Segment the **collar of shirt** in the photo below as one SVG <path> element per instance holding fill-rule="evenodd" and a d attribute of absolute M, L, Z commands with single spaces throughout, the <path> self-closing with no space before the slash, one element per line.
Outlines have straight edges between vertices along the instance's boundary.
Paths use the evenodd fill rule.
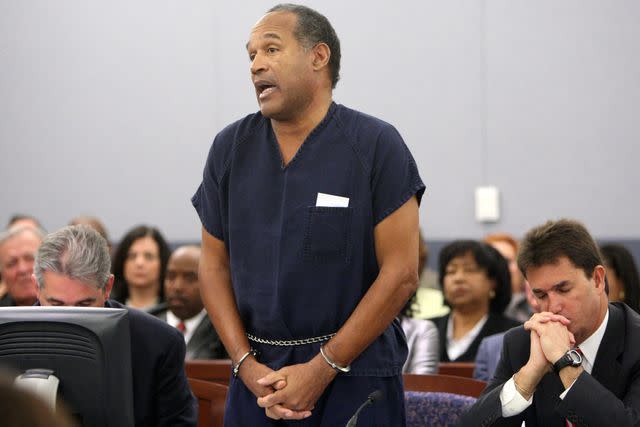
<path fill-rule="evenodd" d="M 578 346 L 583 354 L 583 368 L 590 374 L 591 374 L 597 353 L 606 329 L 608 322 L 609 314 L 609 310 L 607 309 L 606 315 L 597 330 L 582 343 Z"/>
<path fill-rule="evenodd" d="M 178 324 L 182 321 L 185 325 L 185 331 L 184 335 L 185 343 L 188 343 L 195 331 L 200 322 L 203 320 L 207 313 L 204 308 L 196 315 L 191 318 L 183 320 L 179 319 L 174 313 L 167 309 L 166 315 L 167 323 L 172 326 L 176 328 Z"/>
<path fill-rule="evenodd" d="M 125 301 L 125 305 L 128 307 L 136 308 L 138 310 L 146 312 L 155 307 L 160 303 L 160 300 L 158 296 L 152 303 L 142 307 L 134 307 L 131 305 L 131 301 L 128 297 Z"/>
<path fill-rule="evenodd" d="M 488 313 L 476 323 L 476 324 L 466 335 L 459 339 L 453 339 L 453 313 L 451 313 L 448 319 L 447 326 L 447 352 L 449 359 L 453 361 L 462 355 L 466 351 L 478 334 L 488 319 Z"/>

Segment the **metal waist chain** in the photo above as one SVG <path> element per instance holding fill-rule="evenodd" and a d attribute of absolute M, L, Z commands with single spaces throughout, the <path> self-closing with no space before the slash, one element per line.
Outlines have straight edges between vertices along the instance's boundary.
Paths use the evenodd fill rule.
<path fill-rule="evenodd" d="M 292 340 L 270 340 L 257 337 L 251 334 L 247 333 L 246 335 L 249 340 L 257 343 L 275 346 L 296 346 L 310 344 L 314 343 L 327 341 L 331 338 L 337 334 L 334 333 L 320 336 L 309 338 L 300 339 Z"/>

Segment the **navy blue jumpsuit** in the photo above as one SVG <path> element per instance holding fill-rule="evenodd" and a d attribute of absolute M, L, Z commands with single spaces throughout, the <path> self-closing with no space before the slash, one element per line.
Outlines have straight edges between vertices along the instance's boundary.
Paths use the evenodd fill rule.
<path fill-rule="evenodd" d="M 332 102 L 326 117 L 311 133 L 290 162 L 285 167 L 270 120 L 257 113 L 231 124 L 216 136 L 209 153 L 202 182 L 192 199 L 204 227 L 212 235 L 225 242 L 229 254 L 232 283 L 238 309 L 247 332 L 260 338 L 278 340 L 302 339 L 334 333 L 343 325 L 379 273 L 374 244 L 374 227 L 415 195 L 420 201 L 424 188 L 414 160 L 396 129 L 383 121 Z M 386 397 L 363 411 L 359 425 L 404 426 L 404 411 L 401 371 L 407 352 L 404 335 L 398 322 L 394 321 L 352 364 L 350 373 L 338 375 L 319 400 L 310 418 L 298 422 L 271 421 L 257 405 L 255 396 L 238 380 L 230 380 L 225 426 L 283 425 L 328 426 L 343 425 L 373 390 L 382 389 Z M 319 343 L 287 347 L 251 343 L 260 353 L 257 360 L 276 370 L 284 366 L 306 362 L 319 353 Z M 316 206 L 318 192 L 348 198 L 348 207 Z"/>

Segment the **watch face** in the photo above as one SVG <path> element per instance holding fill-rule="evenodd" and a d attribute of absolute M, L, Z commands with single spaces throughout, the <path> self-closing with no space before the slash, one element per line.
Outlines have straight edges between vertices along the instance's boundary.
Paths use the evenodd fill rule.
<path fill-rule="evenodd" d="M 578 351 L 574 350 L 570 350 L 567 354 L 572 366 L 579 366 L 582 362 L 582 357 Z"/>

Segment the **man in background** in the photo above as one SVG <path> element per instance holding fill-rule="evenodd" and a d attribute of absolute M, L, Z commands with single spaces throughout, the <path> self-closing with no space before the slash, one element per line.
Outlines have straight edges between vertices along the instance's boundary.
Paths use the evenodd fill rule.
<path fill-rule="evenodd" d="M 540 312 L 533 315 L 522 327 L 514 328 L 505 334 L 501 358 L 493 378 L 475 404 L 463 417 L 460 426 L 521 426 L 524 421 L 527 426 L 640 426 L 640 345 L 637 338 L 640 334 L 640 316 L 623 303 L 608 303 L 604 266 L 598 247 L 584 226 L 576 221 L 560 220 L 546 223 L 529 231 L 523 240 L 518 258 L 518 266 L 525 276 L 540 307 Z"/>
<path fill-rule="evenodd" d="M 133 380 L 134 414 L 136 426 L 193 426 L 197 425 L 197 403 L 191 392 L 184 369 L 185 346 L 182 335 L 178 331 L 156 318 L 135 309 L 128 309 L 131 344 L 131 356 Z M 106 241 L 91 226 L 68 226 L 46 236 L 38 250 L 35 261 L 32 286 L 36 289 L 39 304 L 45 306 L 63 306 L 127 308 L 118 302 L 108 299 L 114 282 L 114 276 L 110 273 L 111 263 Z"/>
<path fill-rule="evenodd" d="M 86 225 L 91 227 L 95 229 L 107 242 L 110 252 L 112 248 L 108 233 L 106 228 L 104 224 L 97 217 L 86 215 L 81 215 L 72 219 L 69 223 L 69 225 Z"/>
<path fill-rule="evenodd" d="M 38 248 L 44 236 L 39 228 L 35 228 L 30 225 L 15 225 L 0 234 L 0 270 L 7 292 L 0 300 L 0 306 L 30 306 L 36 302 L 36 292 L 33 286 L 31 277 L 33 272 L 34 259 Z"/>
<path fill-rule="evenodd" d="M 29 226 L 33 228 L 37 229 L 43 234 L 47 233 L 44 228 L 41 224 L 39 220 L 32 216 L 23 214 L 14 214 L 10 219 L 5 229 L 13 228 L 19 226 Z"/>
<path fill-rule="evenodd" d="M 200 246 L 183 246 L 176 249 L 169 259 L 164 283 L 166 304 L 164 309 L 153 313 L 158 317 L 183 333 L 186 344 L 186 359 L 218 359 L 227 358 L 227 354 L 205 311 L 200 294 L 200 281 L 198 275 L 198 268 L 201 252 Z"/>
<path fill-rule="evenodd" d="M 531 294 L 529 286 L 517 266 L 517 258 L 519 245 L 516 239 L 508 233 L 496 233 L 485 236 L 484 242 L 493 246 L 507 260 L 511 277 L 512 293 L 512 298 L 504 313 L 508 317 L 521 322 L 526 322 L 537 309 L 537 303 Z"/>

